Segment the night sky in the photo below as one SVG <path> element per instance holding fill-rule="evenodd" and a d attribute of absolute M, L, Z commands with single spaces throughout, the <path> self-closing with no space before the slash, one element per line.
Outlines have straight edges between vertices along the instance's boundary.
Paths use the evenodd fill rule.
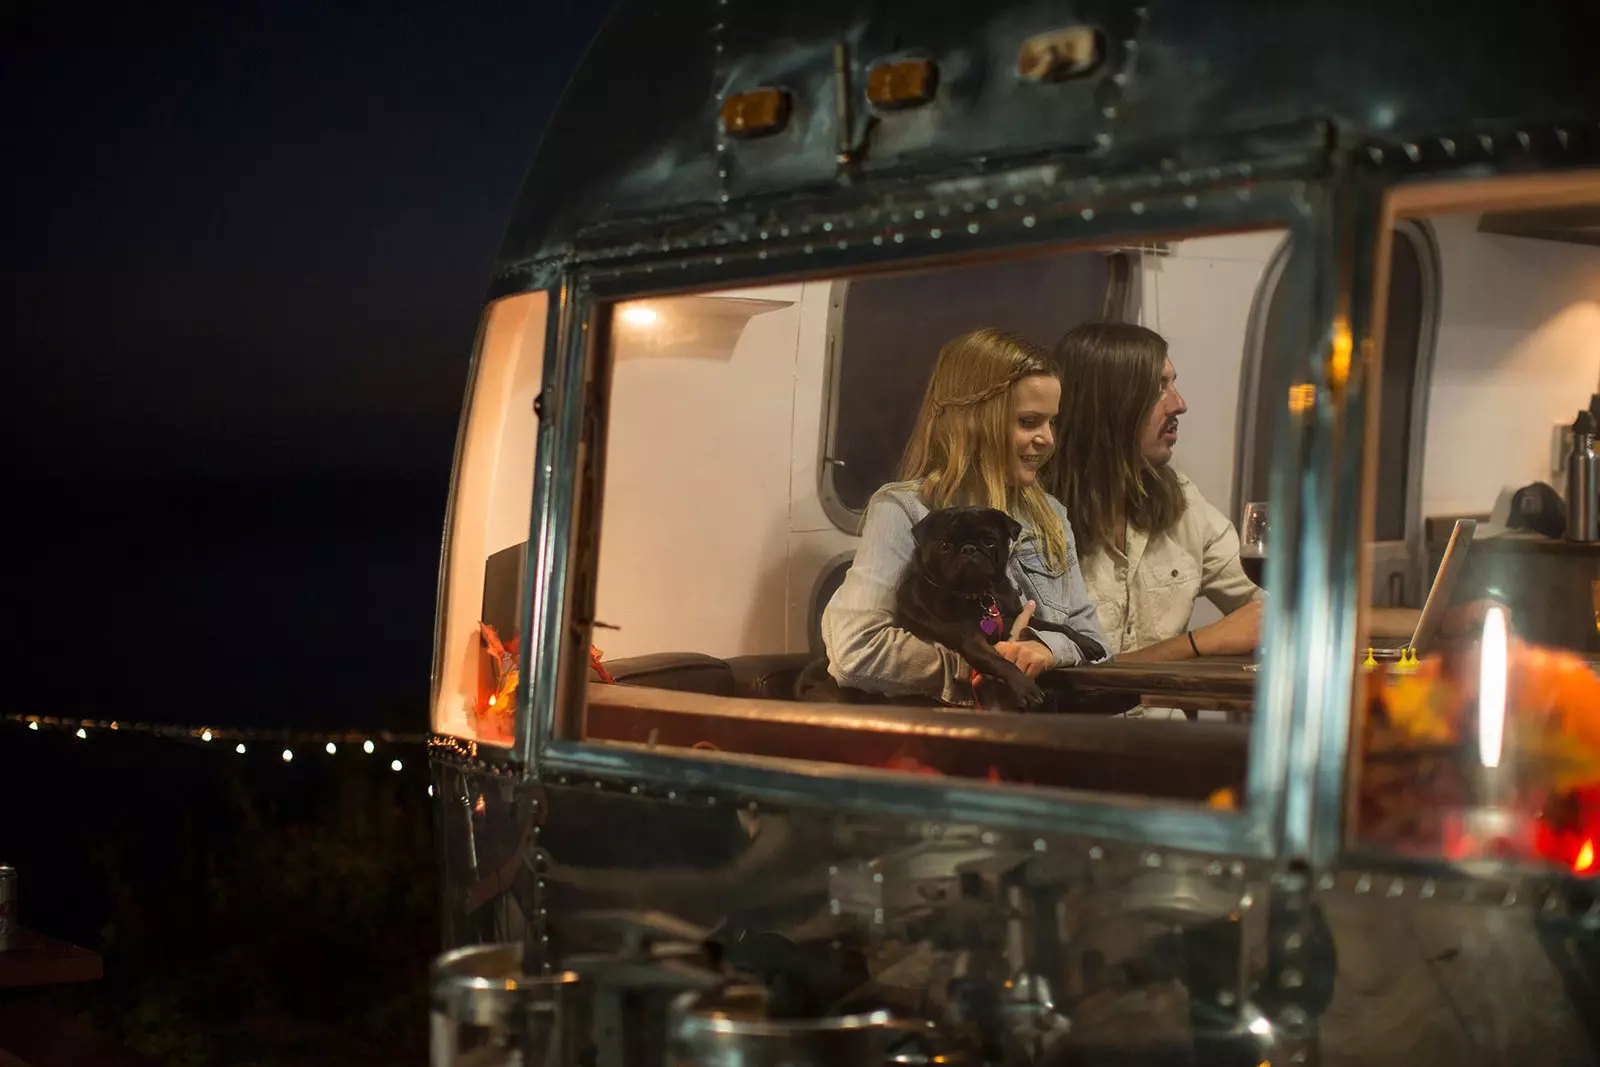
<path fill-rule="evenodd" d="M 6 426 L 20 508 L 8 512 L 30 547 L 14 560 L 9 645 L 29 668 L 7 711 L 88 715 L 114 696 L 122 718 L 294 725 L 423 727 L 438 543 L 466 365 L 493 255 L 521 179 L 560 91 L 610 5 L 549 1 L 452 5 L 261 3 L 180 7 L 5 4 L 3 84 L 12 210 L 5 241 Z"/>

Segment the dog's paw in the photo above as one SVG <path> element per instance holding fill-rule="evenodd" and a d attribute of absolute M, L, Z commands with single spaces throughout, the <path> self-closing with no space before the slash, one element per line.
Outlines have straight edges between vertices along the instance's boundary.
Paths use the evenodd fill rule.
<path fill-rule="evenodd" d="M 1039 707 L 1044 703 L 1045 695 L 1040 686 L 1032 679 L 1018 672 L 1017 678 L 1008 681 L 1009 688 L 1018 708 L 1022 710 L 1029 710 Z"/>

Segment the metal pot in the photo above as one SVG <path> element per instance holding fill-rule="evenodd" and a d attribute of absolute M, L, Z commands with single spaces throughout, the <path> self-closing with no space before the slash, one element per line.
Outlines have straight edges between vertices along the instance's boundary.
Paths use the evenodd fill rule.
<path fill-rule="evenodd" d="M 769 1018 L 767 992 L 758 986 L 732 986 L 716 992 L 683 994 L 671 1007 L 666 1067 L 883 1067 L 887 1065 L 955 1064 L 965 1062 L 943 1046 L 934 1027 L 926 1022 L 896 1018 L 885 1012 L 827 1018 L 791 1020 Z"/>
<path fill-rule="evenodd" d="M 532 977 L 523 974 L 523 945 L 513 943 L 475 946 L 450 951 L 437 958 L 431 969 L 430 1060 L 432 1067 L 564 1067 L 575 1062 L 572 1051 L 577 1029 L 574 1020 L 578 975 L 568 972 Z"/>

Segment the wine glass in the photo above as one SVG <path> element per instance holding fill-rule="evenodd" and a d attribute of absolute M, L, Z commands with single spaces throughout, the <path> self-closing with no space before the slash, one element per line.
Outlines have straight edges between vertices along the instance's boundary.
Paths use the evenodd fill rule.
<path fill-rule="evenodd" d="M 1244 505 L 1240 526 L 1240 559 L 1246 574 L 1257 586 L 1262 585 L 1269 527 L 1267 502 L 1249 502 Z"/>

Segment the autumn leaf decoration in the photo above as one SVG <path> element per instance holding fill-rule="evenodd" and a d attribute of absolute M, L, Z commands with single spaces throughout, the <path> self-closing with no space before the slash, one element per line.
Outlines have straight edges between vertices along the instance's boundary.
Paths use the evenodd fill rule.
<path fill-rule="evenodd" d="M 1381 670 L 1372 675 L 1370 711 L 1364 733 L 1367 762 L 1361 785 L 1364 831 L 1397 847 L 1431 851 L 1438 845 L 1416 838 L 1432 838 L 1447 821 L 1444 809 L 1490 805 L 1514 808 L 1553 831 L 1553 813 L 1580 808 L 1587 811 L 1600 792 L 1600 678 L 1581 657 L 1569 651 L 1541 647 L 1512 636 L 1507 638 L 1503 729 L 1494 762 L 1501 781 L 1508 783 L 1497 800 L 1482 795 L 1483 767 L 1479 745 L 1480 645 L 1429 657 L 1408 671 Z M 1586 874 L 1594 862 L 1575 859 L 1582 847 L 1593 848 L 1588 818 L 1562 832 L 1576 833 L 1573 846 L 1547 857 Z"/>
<path fill-rule="evenodd" d="M 515 703 L 515 693 L 520 681 L 515 638 L 510 642 L 503 642 L 492 625 L 480 621 L 479 628 L 493 673 L 494 688 L 477 710 L 479 719 L 490 718 L 502 721 L 508 730 Z"/>
<path fill-rule="evenodd" d="M 1511 636 L 1508 641 L 1504 749 L 1512 761 L 1527 765 L 1559 790 L 1600 784 L 1600 679 L 1581 657 L 1563 650 L 1544 648 Z M 1408 673 L 1386 673 L 1380 676 L 1378 699 L 1389 729 L 1383 733 L 1391 744 L 1402 746 L 1462 745 L 1474 724 L 1479 694 L 1478 649 L 1464 653 L 1429 657 Z"/>

